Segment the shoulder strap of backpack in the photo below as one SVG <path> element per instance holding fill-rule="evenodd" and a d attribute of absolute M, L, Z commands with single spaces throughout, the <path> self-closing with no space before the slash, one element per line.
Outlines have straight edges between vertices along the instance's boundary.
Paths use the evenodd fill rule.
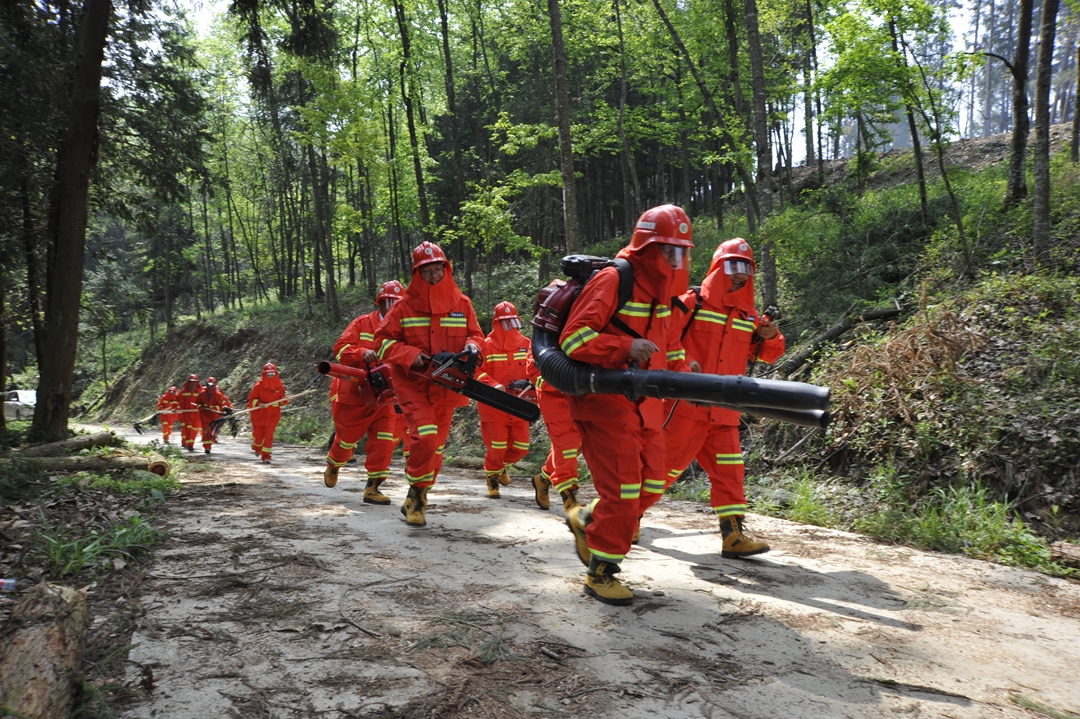
<path fill-rule="evenodd" d="M 702 307 L 703 303 L 703 298 L 700 285 L 689 288 L 695 293 L 695 304 L 694 308 L 691 312 L 689 318 L 684 326 L 681 336 L 682 340 L 688 332 L 694 319 Z M 684 304 L 682 307 L 684 312 L 688 311 Z M 682 305 L 681 301 L 679 304 Z"/>
<path fill-rule="evenodd" d="M 626 258 L 615 258 L 609 266 L 615 266 L 619 276 L 619 283 L 618 300 L 609 324 L 613 325 L 635 339 L 642 339 L 641 335 L 631 328 L 617 316 L 619 311 L 623 308 L 630 299 L 632 295 L 634 279 L 632 266 Z"/>

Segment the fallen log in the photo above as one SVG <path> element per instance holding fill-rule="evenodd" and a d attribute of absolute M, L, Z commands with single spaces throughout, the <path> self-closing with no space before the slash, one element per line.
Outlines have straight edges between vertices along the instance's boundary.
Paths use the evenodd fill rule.
<path fill-rule="evenodd" d="M 110 446 L 115 444 L 116 437 L 113 431 L 78 436 L 57 442 L 30 447 L 12 452 L 12 456 L 16 455 L 20 457 L 61 457 L 69 454 L 74 451 L 102 446 Z"/>
<path fill-rule="evenodd" d="M 100 471 L 130 469 L 140 469 L 149 471 L 160 476 L 167 476 L 170 469 L 170 463 L 159 455 L 155 457 L 135 456 L 81 456 L 59 457 L 36 457 L 32 458 L 47 472 L 59 472 Z M 0 459 L 0 463 L 13 459 L 9 457 Z"/>
<path fill-rule="evenodd" d="M 901 309 L 887 309 L 862 312 L 852 312 L 853 307 L 845 311 L 843 315 L 829 329 L 810 340 L 807 346 L 788 358 L 777 370 L 777 375 L 785 378 L 790 376 L 825 345 L 838 339 L 849 330 L 862 323 L 895 318 L 901 313 Z"/>
<path fill-rule="evenodd" d="M 30 719 L 65 719 L 71 715 L 76 677 L 81 666 L 89 618 L 85 592 L 62 586 L 43 583 L 31 588 L 18 604 L 0 634 L 0 713 Z"/>
<path fill-rule="evenodd" d="M 1052 544 L 1051 549 L 1051 560 L 1059 562 L 1069 567 L 1080 568 L 1080 545 L 1073 544 L 1064 541 L 1060 541 Z"/>

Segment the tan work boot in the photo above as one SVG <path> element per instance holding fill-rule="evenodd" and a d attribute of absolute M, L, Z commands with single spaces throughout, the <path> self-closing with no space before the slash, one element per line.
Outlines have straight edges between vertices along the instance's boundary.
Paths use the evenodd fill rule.
<path fill-rule="evenodd" d="M 633 592 L 613 576 L 620 571 L 618 564 L 603 561 L 594 556 L 590 562 L 585 579 L 584 592 L 606 604 L 621 606 L 631 604 L 634 597 Z"/>
<path fill-rule="evenodd" d="M 720 519 L 720 527 L 723 538 L 723 542 L 721 556 L 725 558 L 743 558 L 768 552 L 770 548 L 768 544 L 750 538 L 743 534 L 743 515 L 731 515 Z"/>
<path fill-rule="evenodd" d="M 365 503 L 380 505 L 391 505 L 391 499 L 380 492 L 379 487 L 383 480 L 373 479 L 369 478 L 366 485 L 362 501 Z"/>
<path fill-rule="evenodd" d="M 324 483 L 326 487 L 331 488 L 335 487 L 337 482 L 339 469 L 337 467 L 327 466 L 324 472 Z"/>
<path fill-rule="evenodd" d="M 577 487 L 561 491 L 560 492 L 560 496 L 562 499 L 565 512 L 569 512 L 571 508 L 580 504 L 577 498 Z"/>
<path fill-rule="evenodd" d="M 507 469 L 504 465 L 504 467 L 498 475 L 498 480 L 501 485 L 506 486 L 511 483 L 511 479 Z"/>
<path fill-rule="evenodd" d="M 575 539 L 575 550 L 578 557 L 585 566 L 589 566 L 592 556 L 588 545 L 585 526 L 591 522 L 591 513 L 588 508 L 580 505 L 575 505 L 566 512 L 565 523 L 573 534 Z"/>
<path fill-rule="evenodd" d="M 549 490 L 551 486 L 551 481 L 543 477 L 542 473 L 538 473 L 532 479 L 532 484 L 534 488 L 535 498 L 536 503 L 541 509 L 548 510 L 550 506 Z"/>
<path fill-rule="evenodd" d="M 429 487 L 421 489 L 414 487 L 410 487 L 408 494 L 400 510 L 406 521 L 410 526 L 421 527 L 426 526 L 426 520 L 425 515 L 427 504 L 426 499 Z"/>
<path fill-rule="evenodd" d="M 486 498 L 500 498 L 500 492 L 499 487 L 500 483 L 498 474 L 487 474 L 486 477 L 487 489 L 485 494 Z"/>

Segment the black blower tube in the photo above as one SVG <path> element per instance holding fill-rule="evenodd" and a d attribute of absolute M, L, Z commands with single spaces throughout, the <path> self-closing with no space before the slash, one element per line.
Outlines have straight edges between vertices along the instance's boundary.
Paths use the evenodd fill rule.
<path fill-rule="evenodd" d="M 534 326 L 532 336 L 532 352 L 544 380 L 563 393 L 572 396 L 583 396 L 589 394 L 620 394 L 632 399 L 648 397 L 664 399 L 680 399 L 718 406 L 752 415 L 770 418 L 802 426 L 826 428 L 830 422 L 829 410 L 830 388 L 798 382 L 756 379 L 741 375 L 720 375 L 633 369 L 618 370 L 597 368 L 571 359 L 558 347 L 558 338 L 548 331 Z"/>

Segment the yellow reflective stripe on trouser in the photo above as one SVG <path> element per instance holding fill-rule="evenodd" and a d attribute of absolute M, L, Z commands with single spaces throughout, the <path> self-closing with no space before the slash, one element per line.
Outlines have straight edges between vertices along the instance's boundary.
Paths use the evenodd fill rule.
<path fill-rule="evenodd" d="M 434 435 L 438 433 L 438 425 L 420 425 L 417 429 L 418 436 L 423 437 L 431 435 Z"/>
<path fill-rule="evenodd" d="M 347 464 L 347 461 L 338 462 L 338 461 L 333 460 L 328 455 L 326 460 L 328 464 L 333 466 L 337 468 L 341 468 Z"/>
<path fill-rule="evenodd" d="M 643 490 L 648 493 L 663 494 L 666 487 L 666 482 L 662 480 L 646 478 L 643 485 Z"/>
<path fill-rule="evenodd" d="M 335 359 L 336 359 L 340 362 L 342 354 L 347 348 L 351 346 L 351 344 L 345 344 L 339 351 L 335 357 Z"/>
<path fill-rule="evenodd" d="M 576 459 L 578 455 L 578 449 L 563 449 L 562 452 L 562 459 Z"/>
<path fill-rule="evenodd" d="M 736 515 L 742 515 L 746 513 L 747 509 L 747 505 L 743 504 L 737 504 L 733 505 L 726 505 L 715 507 L 713 509 L 717 516 L 722 517 Z"/>
<path fill-rule="evenodd" d="M 359 442 L 354 442 L 350 443 L 341 441 L 343 442 L 338 442 L 339 446 L 344 449 L 355 449 Z"/>
<path fill-rule="evenodd" d="M 576 475 L 560 483 L 553 485 L 558 492 L 564 492 L 571 489 L 575 489 L 577 486 L 577 478 Z"/>
<path fill-rule="evenodd" d="M 742 453 L 726 454 L 720 454 L 719 452 L 716 456 L 716 461 L 717 465 L 740 465 L 744 464 Z"/>
<path fill-rule="evenodd" d="M 500 449 L 507 449 L 507 442 L 503 441 L 502 442 L 496 441 L 492 441 L 491 445 L 493 450 Z"/>
<path fill-rule="evenodd" d="M 528 450 L 531 445 L 527 442 L 520 442 L 516 441 L 512 443 L 514 448 L 520 450 Z"/>
<path fill-rule="evenodd" d="M 384 359 L 385 353 L 389 349 L 391 345 L 397 342 L 397 340 L 391 339 L 385 339 L 382 343 L 377 353 L 379 359 Z"/>
<path fill-rule="evenodd" d="M 436 455 L 442 455 L 444 450 L 445 445 L 440 445 L 437 449 L 436 451 Z"/>
<path fill-rule="evenodd" d="M 587 326 L 579 329 L 568 336 L 561 344 L 561 349 L 568 355 L 585 344 L 598 336 L 596 332 Z"/>
<path fill-rule="evenodd" d="M 367 471 L 367 478 L 371 480 L 375 480 L 384 479 L 389 475 L 389 470 L 384 470 L 380 471 Z"/>
<path fill-rule="evenodd" d="M 377 432 L 376 437 L 377 440 L 386 441 L 394 441 L 394 436 L 392 433 L 384 432 Z"/>
<path fill-rule="evenodd" d="M 620 498 L 625 500 L 630 499 L 637 499 L 640 497 L 641 487 L 641 482 L 632 483 L 620 484 Z"/>
<path fill-rule="evenodd" d="M 419 483 L 424 482 L 433 481 L 435 472 L 431 472 L 417 477 L 415 477 L 407 473 L 406 474 L 406 479 L 410 485 Z"/>

